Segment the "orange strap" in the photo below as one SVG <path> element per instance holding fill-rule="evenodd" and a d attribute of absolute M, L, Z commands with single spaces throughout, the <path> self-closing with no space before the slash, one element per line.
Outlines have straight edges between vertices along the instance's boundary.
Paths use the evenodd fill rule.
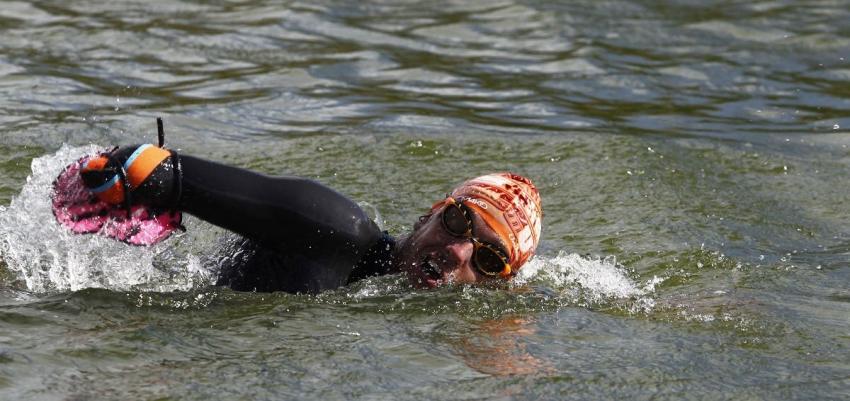
<path fill-rule="evenodd" d="M 142 184 L 147 178 L 161 162 L 170 156 L 170 152 L 161 148 L 153 146 L 148 146 L 138 155 L 126 171 L 128 179 L 132 188 L 135 188 Z"/>

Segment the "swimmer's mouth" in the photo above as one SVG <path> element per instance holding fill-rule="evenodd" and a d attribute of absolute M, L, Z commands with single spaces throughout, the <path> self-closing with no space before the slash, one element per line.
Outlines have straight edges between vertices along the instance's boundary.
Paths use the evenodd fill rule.
<path fill-rule="evenodd" d="M 429 278 L 436 281 L 442 279 L 442 273 L 440 268 L 431 258 L 426 256 L 420 264 L 420 268 L 423 273 Z"/>

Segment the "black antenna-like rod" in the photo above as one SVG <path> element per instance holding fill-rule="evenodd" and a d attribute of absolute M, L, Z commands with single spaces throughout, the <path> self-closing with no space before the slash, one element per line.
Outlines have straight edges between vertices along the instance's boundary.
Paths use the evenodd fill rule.
<path fill-rule="evenodd" d="M 164 145 L 164 131 L 163 122 L 162 118 L 158 117 L 156 119 L 157 123 L 158 139 L 158 145 L 161 149 Z"/>

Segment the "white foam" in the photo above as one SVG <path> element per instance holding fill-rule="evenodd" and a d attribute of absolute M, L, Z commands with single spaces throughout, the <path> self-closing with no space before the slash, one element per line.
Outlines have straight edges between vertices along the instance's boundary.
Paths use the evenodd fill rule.
<path fill-rule="evenodd" d="M 100 148 L 89 146 L 72 148 L 64 145 L 56 153 L 37 158 L 32 161 L 32 172 L 21 191 L 6 208 L 0 208 L 0 256 L 30 291 L 39 292 L 77 290 L 88 288 L 105 288 L 117 290 L 139 289 L 153 291 L 185 290 L 211 280 L 210 275 L 193 256 L 173 257 L 171 252 L 164 252 L 175 239 L 171 238 L 155 246 L 149 247 L 132 246 L 97 235 L 76 235 L 58 224 L 52 214 L 50 199 L 53 181 L 66 165 L 86 154 L 97 152 Z M 181 274 L 174 274 L 174 266 L 181 270 Z M 167 269 L 155 267 L 167 264 Z"/>
<path fill-rule="evenodd" d="M 580 289 L 583 300 L 591 302 L 597 302 L 615 299 L 632 299 L 636 301 L 631 309 L 638 310 L 649 310 L 654 306 L 654 301 L 646 296 L 654 291 L 655 286 L 665 279 L 654 277 L 641 286 L 632 280 L 624 269 L 616 264 L 616 260 L 612 257 L 601 259 L 586 258 L 577 254 L 560 251 L 557 256 L 549 258 L 537 256 L 521 269 L 515 281 L 519 284 L 528 283 L 534 281 L 543 281 L 562 293 Z"/>

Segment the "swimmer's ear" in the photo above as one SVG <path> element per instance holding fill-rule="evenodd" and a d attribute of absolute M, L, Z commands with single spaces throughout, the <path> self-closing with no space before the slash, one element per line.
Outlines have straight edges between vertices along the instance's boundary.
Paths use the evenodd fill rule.
<path fill-rule="evenodd" d="M 423 215 L 418 218 L 416 223 L 414 225 L 414 230 L 418 230 L 421 226 L 427 222 L 433 214 L 434 213 L 428 213 L 424 215 Z"/>

